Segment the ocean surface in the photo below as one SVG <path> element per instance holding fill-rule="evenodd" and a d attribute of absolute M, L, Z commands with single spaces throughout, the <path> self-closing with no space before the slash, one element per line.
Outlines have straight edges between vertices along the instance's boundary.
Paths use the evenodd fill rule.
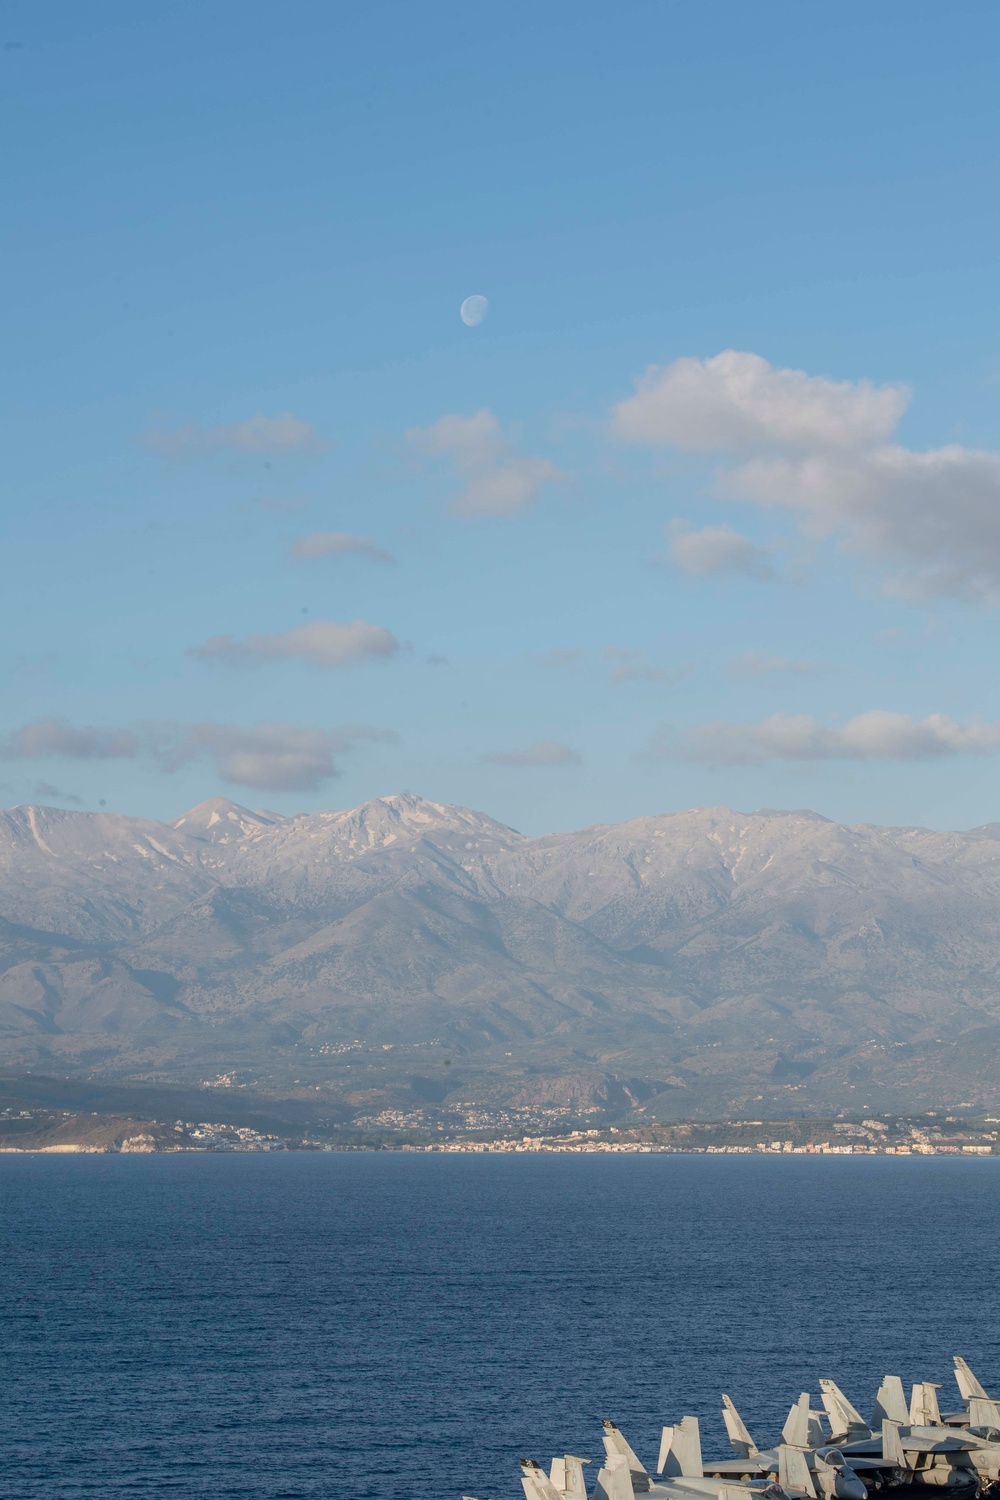
<path fill-rule="evenodd" d="M 690 1412 L 701 1416 L 705 1453 L 727 1451 L 718 1393 L 728 1391 L 757 1438 L 774 1440 L 791 1400 L 829 1374 L 865 1412 L 883 1373 L 942 1381 L 942 1409 L 957 1404 L 950 1355 L 963 1353 L 989 1389 L 1000 1394 L 1000 1160 L 634 1156 L 627 1157 L 378 1155 L 0 1156 L 0 1493 L 14 1500 L 140 1497 L 302 1497 L 515 1500 L 519 1495 L 517 1456 L 601 1455 L 599 1418 L 613 1416 L 648 1465 L 655 1462 L 661 1425 Z"/>

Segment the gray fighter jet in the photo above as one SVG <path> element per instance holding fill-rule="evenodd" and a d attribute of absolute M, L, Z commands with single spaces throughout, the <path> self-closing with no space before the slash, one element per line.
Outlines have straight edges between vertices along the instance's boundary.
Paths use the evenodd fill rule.
<path fill-rule="evenodd" d="M 961 1427 L 975 1426 L 980 1427 L 996 1426 L 995 1405 L 966 1361 L 956 1355 L 953 1359 L 955 1378 L 963 1404 L 959 1410 L 945 1414 L 940 1420 L 946 1425 Z"/>
<path fill-rule="evenodd" d="M 827 1439 L 817 1413 L 812 1410 L 809 1393 L 803 1392 L 790 1410 L 782 1431 L 780 1444 L 766 1450 L 758 1447 L 729 1396 L 723 1395 L 723 1417 L 736 1459 L 706 1462 L 705 1472 L 721 1478 L 777 1475 L 781 1483 L 781 1456 L 784 1449 L 786 1472 L 790 1462 L 799 1478 L 796 1488 L 821 1500 L 867 1500 L 866 1483 L 841 1451 Z M 859 1469 L 878 1470 L 888 1467 L 882 1459 L 866 1459 L 859 1460 Z"/>
<path fill-rule="evenodd" d="M 606 1459 L 597 1479 L 593 1500 L 631 1500 L 634 1496 L 648 1494 L 652 1500 L 793 1500 L 815 1492 L 786 1487 L 779 1475 L 777 1482 L 768 1474 L 733 1479 L 716 1477 L 705 1472 L 702 1458 L 699 1423 L 696 1418 L 687 1415 L 681 1422 L 663 1428 L 656 1477 L 650 1475 L 614 1422 L 603 1422 Z"/>
<path fill-rule="evenodd" d="M 935 1385 L 927 1381 L 914 1388 L 908 1408 L 900 1377 L 887 1376 L 880 1386 L 871 1423 L 865 1421 L 832 1380 L 820 1382 L 831 1429 L 831 1441 L 838 1443 L 849 1465 L 871 1456 L 899 1463 L 906 1470 L 908 1483 L 921 1487 L 974 1492 L 1000 1479 L 1000 1444 L 990 1440 L 989 1427 L 961 1432 L 940 1422 Z M 984 1416 L 976 1399 L 976 1416 Z"/>

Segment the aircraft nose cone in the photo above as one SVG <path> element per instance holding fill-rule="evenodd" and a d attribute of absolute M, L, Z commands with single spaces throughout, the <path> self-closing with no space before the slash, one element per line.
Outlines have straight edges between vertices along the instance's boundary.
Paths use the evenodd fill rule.
<path fill-rule="evenodd" d="M 837 1500 L 867 1500 L 867 1490 L 862 1480 L 855 1474 L 841 1474 L 837 1476 L 836 1487 Z"/>

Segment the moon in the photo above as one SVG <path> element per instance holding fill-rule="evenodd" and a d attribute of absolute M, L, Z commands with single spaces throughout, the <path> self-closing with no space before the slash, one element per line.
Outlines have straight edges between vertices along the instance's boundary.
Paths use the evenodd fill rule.
<path fill-rule="evenodd" d="M 489 300 L 483 295 L 475 294 L 466 298 L 462 303 L 460 309 L 460 315 L 463 322 L 470 327 L 475 327 L 482 323 L 488 313 L 489 307 Z"/>

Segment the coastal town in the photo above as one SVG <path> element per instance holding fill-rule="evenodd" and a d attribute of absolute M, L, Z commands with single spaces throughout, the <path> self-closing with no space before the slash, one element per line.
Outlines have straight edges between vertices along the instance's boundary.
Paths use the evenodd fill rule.
<path fill-rule="evenodd" d="M 69 1153 L 288 1152 L 398 1151 L 408 1153 L 482 1154 L 672 1154 L 699 1155 L 950 1156 L 985 1157 L 1000 1155 L 1000 1117 L 923 1116 L 907 1118 L 844 1120 L 811 1119 L 692 1122 L 574 1128 L 564 1131 L 448 1134 L 385 1129 L 376 1132 L 356 1126 L 330 1131 L 279 1132 L 248 1124 L 177 1120 L 165 1122 L 91 1113 L 10 1107 L 0 1110 L 0 1153 Z"/>

